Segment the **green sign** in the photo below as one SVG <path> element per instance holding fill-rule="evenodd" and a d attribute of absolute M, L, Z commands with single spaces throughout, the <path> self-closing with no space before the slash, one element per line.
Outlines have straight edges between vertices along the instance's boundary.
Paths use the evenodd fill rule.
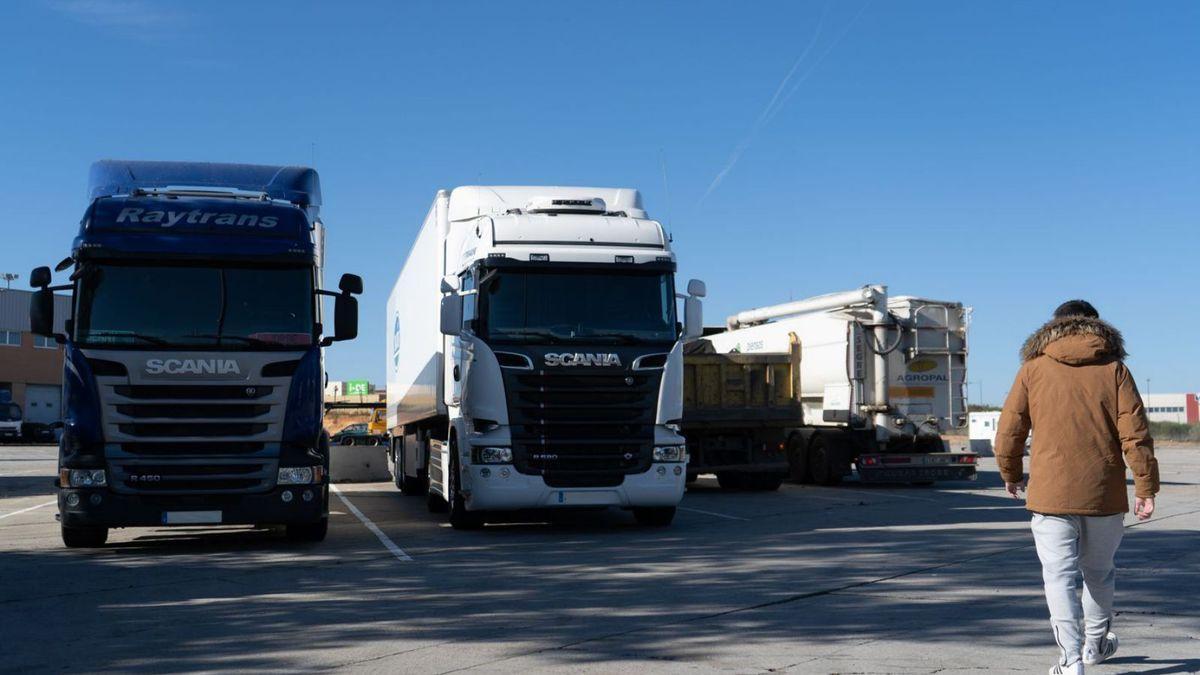
<path fill-rule="evenodd" d="M 356 395 L 361 396 L 369 395 L 369 384 L 367 380 L 353 380 L 351 381 L 346 381 L 345 385 L 344 394 L 348 396 L 352 396 Z"/>

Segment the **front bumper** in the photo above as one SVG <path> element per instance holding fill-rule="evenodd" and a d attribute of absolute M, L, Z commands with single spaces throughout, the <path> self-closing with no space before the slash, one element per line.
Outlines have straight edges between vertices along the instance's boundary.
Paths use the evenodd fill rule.
<path fill-rule="evenodd" d="M 66 526 L 103 526 L 107 527 L 158 526 L 166 525 L 166 514 L 185 512 L 220 512 L 220 522 L 211 525 L 254 524 L 266 525 L 312 523 L 328 515 L 328 492 L 326 484 L 278 487 L 266 493 L 239 495 L 208 495 L 162 496 L 118 494 L 104 488 L 63 488 L 59 490 L 58 503 L 62 524 Z M 72 493 L 79 494 L 79 504 L 70 507 L 66 500 Z M 306 502 L 302 497 L 304 490 L 311 490 L 314 498 Z M 283 501 L 282 494 L 289 490 L 293 496 L 290 502 Z M 95 495 L 99 495 L 99 503 L 92 503 Z"/>
<path fill-rule="evenodd" d="M 5 429 L 0 429 L 0 439 L 7 440 L 13 440 L 20 439 L 22 435 L 20 432 L 15 429 L 7 428 Z"/>
<path fill-rule="evenodd" d="M 645 473 L 626 475 L 620 485 L 611 487 L 559 488 L 548 486 L 541 476 L 521 474 L 510 465 L 473 465 L 467 468 L 463 489 L 468 510 L 477 511 L 496 511 L 543 508 L 602 507 L 620 507 L 625 508 L 675 506 L 682 500 L 686 482 L 686 463 L 654 463 Z"/>

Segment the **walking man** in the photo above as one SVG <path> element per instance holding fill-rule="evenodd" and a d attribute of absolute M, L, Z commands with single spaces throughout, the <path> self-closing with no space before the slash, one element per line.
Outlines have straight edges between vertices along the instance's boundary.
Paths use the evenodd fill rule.
<path fill-rule="evenodd" d="M 1030 336 L 1021 350 L 1022 365 L 1004 405 L 995 442 L 995 455 L 1008 493 L 1017 498 L 1026 485 L 1023 469 L 1024 446 L 1031 428 L 1033 435 L 1026 504 L 1032 514 L 1032 530 L 1043 572 L 1045 592 L 1054 636 L 1061 651 L 1059 662 L 1049 673 L 1083 673 L 1084 664 L 1095 665 L 1114 655 L 1119 644 L 1112 628 L 1115 573 L 1114 556 L 1122 538 L 1124 513 L 1129 512 L 1125 468 L 1132 470 L 1135 484 L 1135 514 L 1142 521 L 1152 516 L 1160 481 L 1144 408 L 1131 373 L 1122 361 L 1126 354 L 1121 333 L 1101 319 L 1091 303 L 1074 299 L 1055 309 L 1054 318 Z M 1084 585 L 1082 603 L 1076 591 L 1076 578 L 1081 572 Z"/>

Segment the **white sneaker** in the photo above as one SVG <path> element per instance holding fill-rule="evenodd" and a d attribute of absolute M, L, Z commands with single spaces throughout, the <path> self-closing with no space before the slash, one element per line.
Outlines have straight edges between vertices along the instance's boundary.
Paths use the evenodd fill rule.
<path fill-rule="evenodd" d="M 1116 635 L 1112 632 L 1108 632 L 1104 638 L 1098 644 L 1086 643 L 1082 653 L 1083 662 L 1089 665 L 1096 665 L 1101 663 L 1114 655 L 1118 648 L 1119 641 Z"/>
<path fill-rule="evenodd" d="M 1077 661 L 1068 666 L 1060 664 L 1050 669 L 1050 675 L 1083 675 L 1083 661 Z"/>

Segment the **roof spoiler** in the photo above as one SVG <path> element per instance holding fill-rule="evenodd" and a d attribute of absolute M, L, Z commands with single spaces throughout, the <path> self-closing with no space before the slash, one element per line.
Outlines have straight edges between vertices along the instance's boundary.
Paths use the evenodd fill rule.
<path fill-rule="evenodd" d="M 321 203 L 319 179 L 316 170 L 308 167 L 192 162 L 103 160 L 92 163 L 89 176 L 89 199 L 131 194 L 137 189 L 165 188 L 175 186 L 200 187 L 265 193 L 271 199 L 286 201 L 306 209 L 314 219 Z"/>

